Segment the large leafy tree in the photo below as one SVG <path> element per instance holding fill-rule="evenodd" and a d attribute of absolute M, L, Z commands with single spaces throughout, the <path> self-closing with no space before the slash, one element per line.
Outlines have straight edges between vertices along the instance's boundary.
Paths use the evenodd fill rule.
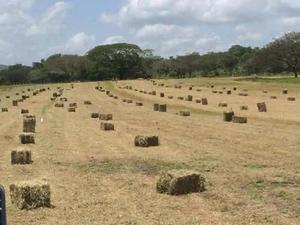
<path fill-rule="evenodd" d="M 287 71 L 290 72 L 294 73 L 295 77 L 297 78 L 300 71 L 300 33 L 293 32 L 285 34 L 283 37 L 274 40 L 274 41 L 267 45 L 265 49 L 265 54 L 268 60 L 278 67 L 279 66 L 283 68 Z"/>
<path fill-rule="evenodd" d="M 142 58 L 143 52 L 138 45 L 123 43 L 118 43 L 120 44 L 102 45 L 98 46 L 88 52 L 87 55 L 88 59 L 94 62 L 96 66 L 94 73 L 97 73 L 98 77 L 110 79 L 114 77 L 122 80 L 129 78 L 135 78 L 142 75 L 143 68 L 142 67 Z"/>

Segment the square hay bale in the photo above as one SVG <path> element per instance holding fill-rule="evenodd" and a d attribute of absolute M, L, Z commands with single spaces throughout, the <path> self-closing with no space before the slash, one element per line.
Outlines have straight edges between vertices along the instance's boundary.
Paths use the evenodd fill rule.
<path fill-rule="evenodd" d="M 91 105 L 92 104 L 91 101 L 84 101 L 84 105 Z"/>
<path fill-rule="evenodd" d="M 265 102 L 260 102 L 262 103 L 257 103 L 258 111 L 261 112 L 267 112 L 267 107 Z"/>
<path fill-rule="evenodd" d="M 101 130 L 108 131 L 113 131 L 114 129 L 114 124 L 105 122 L 101 122 L 100 126 Z"/>
<path fill-rule="evenodd" d="M 4 112 L 8 112 L 8 108 L 2 108 L 1 111 Z"/>
<path fill-rule="evenodd" d="M 223 94 L 223 91 L 219 91 L 219 94 Z"/>
<path fill-rule="evenodd" d="M 55 103 L 55 107 L 59 108 L 63 108 L 64 107 L 64 103 L 60 102 L 59 103 Z"/>
<path fill-rule="evenodd" d="M 118 96 L 114 96 L 114 99 L 118 99 L 119 97 Z"/>
<path fill-rule="evenodd" d="M 168 99 L 173 99 L 175 97 L 171 96 L 168 96 Z"/>
<path fill-rule="evenodd" d="M 162 193 L 170 195 L 182 195 L 192 193 L 197 193 L 202 192 L 206 190 L 205 183 L 205 178 L 197 172 L 186 170 L 172 170 L 167 172 L 163 172 L 158 180 L 156 185 L 156 189 L 158 193 Z"/>
<path fill-rule="evenodd" d="M 11 98 L 9 97 L 11 96 L 6 96 L 7 99 Z"/>
<path fill-rule="evenodd" d="M 165 104 L 160 104 L 159 107 L 159 112 L 167 112 L 167 105 Z"/>
<path fill-rule="evenodd" d="M 240 110 L 245 111 L 247 111 L 249 109 L 248 106 L 240 106 Z"/>
<path fill-rule="evenodd" d="M 248 122 L 247 117 L 235 116 L 233 116 L 232 121 L 234 123 L 239 123 L 244 124 Z"/>
<path fill-rule="evenodd" d="M 190 111 L 182 110 L 184 111 L 180 111 L 179 114 L 180 116 L 187 117 L 191 115 Z"/>
<path fill-rule="evenodd" d="M 69 107 L 76 108 L 77 108 L 77 103 L 71 103 L 70 102 Z"/>
<path fill-rule="evenodd" d="M 244 97 L 248 96 L 248 93 L 239 93 L 239 96 L 243 96 Z"/>
<path fill-rule="evenodd" d="M 233 87 L 233 90 L 236 91 L 237 89 L 237 87 Z"/>
<path fill-rule="evenodd" d="M 113 120 L 113 115 L 111 114 L 100 114 L 99 117 L 100 120 L 105 120 L 106 121 Z"/>
<path fill-rule="evenodd" d="M 160 97 L 163 97 L 161 98 L 165 97 L 165 94 L 164 93 L 160 93 Z"/>
<path fill-rule="evenodd" d="M 225 102 L 221 102 L 221 104 L 220 102 L 218 106 L 221 107 L 228 107 L 228 104 Z"/>
<path fill-rule="evenodd" d="M 184 97 L 181 97 L 181 96 L 176 99 L 180 100 L 184 100 Z"/>
<path fill-rule="evenodd" d="M 227 95 L 231 95 L 232 94 L 231 90 L 227 90 Z"/>
<path fill-rule="evenodd" d="M 216 90 L 212 91 L 213 94 L 217 94 L 218 92 L 219 91 L 214 91 Z"/>
<path fill-rule="evenodd" d="M 25 115 L 23 118 L 23 132 L 28 133 L 35 133 L 36 121 L 36 117 L 32 115 Z"/>
<path fill-rule="evenodd" d="M 141 102 L 136 102 L 136 106 L 143 106 L 143 103 Z"/>
<path fill-rule="evenodd" d="M 35 144 L 35 138 L 33 133 L 22 133 L 24 134 L 20 134 L 19 137 L 21 144 Z"/>
<path fill-rule="evenodd" d="M 200 92 L 202 91 L 202 89 L 198 89 L 195 91 Z"/>
<path fill-rule="evenodd" d="M 208 101 L 207 98 L 203 98 L 201 99 L 202 105 L 208 105 Z"/>
<path fill-rule="evenodd" d="M 13 100 L 12 102 L 12 106 L 18 106 L 18 100 Z"/>
<path fill-rule="evenodd" d="M 72 107 L 69 107 L 68 110 L 68 112 L 76 112 L 76 108 Z"/>
<path fill-rule="evenodd" d="M 296 98 L 294 97 L 288 97 L 288 101 L 296 101 Z"/>
<path fill-rule="evenodd" d="M 158 136 L 136 136 L 134 140 L 134 143 L 136 147 L 150 147 L 159 146 L 159 140 Z"/>
<path fill-rule="evenodd" d="M 27 109 L 21 109 L 21 114 L 25 114 L 29 113 L 29 110 Z"/>
<path fill-rule="evenodd" d="M 281 92 L 284 94 L 288 94 L 288 90 L 286 89 L 285 89 Z"/>
<path fill-rule="evenodd" d="M 192 95 L 188 95 L 186 98 L 186 101 L 191 101 L 189 102 L 193 101 L 193 96 Z"/>
<path fill-rule="evenodd" d="M 201 99 L 197 99 L 196 98 L 195 103 L 200 104 L 201 104 L 202 100 L 201 102 Z"/>
<path fill-rule="evenodd" d="M 10 196 L 12 204 L 17 208 L 21 210 L 26 209 L 34 209 L 44 207 L 51 207 L 51 202 L 50 198 L 51 196 L 50 185 L 47 183 L 43 181 L 23 181 L 25 182 L 21 182 L 15 183 L 10 185 L 9 190 L 10 188 Z"/>
<path fill-rule="evenodd" d="M 59 99 L 61 100 L 59 101 L 66 102 L 69 100 L 67 98 L 63 97 Z"/>
<path fill-rule="evenodd" d="M 272 96 L 269 98 L 273 99 L 277 99 L 277 96 Z"/>
<path fill-rule="evenodd" d="M 126 100 L 126 101 L 128 104 L 132 104 L 133 102 L 133 100 L 129 99 Z"/>
<path fill-rule="evenodd" d="M 32 163 L 32 156 L 31 151 L 23 150 L 16 150 L 11 152 L 11 163 L 12 165 L 21 164 L 21 165 L 30 164 Z"/>
<path fill-rule="evenodd" d="M 91 113 L 91 118 L 99 118 L 99 113 Z"/>
<path fill-rule="evenodd" d="M 193 87 L 189 87 L 189 90 L 193 90 Z"/>
<path fill-rule="evenodd" d="M 223 112 L 223 121 L 226 122 L 232 122 L 234 114 L 234 112 L 232 111 L 227 111 Z"/>
<path fill-rule="evenodd" d="M 267 90 L 263 90 L 263 93 L 266 94 L 269 92 Z"/>
<path fill-rule="evenodd" d="M 159 104 L 155 103 L 153 106 L 153 110 L 155 111 L 159 111 Z"/>

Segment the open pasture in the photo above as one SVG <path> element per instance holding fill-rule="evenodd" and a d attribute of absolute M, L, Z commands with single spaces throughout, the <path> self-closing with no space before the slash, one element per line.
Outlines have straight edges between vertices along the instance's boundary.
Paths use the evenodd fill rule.
<path fill-rule="evenodd" d="M 1 89 L 1 108 L 7 108 L 9 112 L 0 112 L 0 142 L 1 146 L 0 163 L 0 180 L 8 192 L 10 184 L 21 181 L 32 180 L 40 180 L 49 184 L 51 188 L 51 207 L 31 210 L 18 210 L 7 195 L 8 209 L 8 224 L 21 225 L 79 224 L 166 225 L 206 225 L 291 224 L 299 224 L 300 216 L 300 85 L 283 83 L 265 83 L 246 81 L 237 81 L 232 78 L 213 79 L 203 78 L 182 80 L 160 80 L 152 81 L 144 80 L 83 83 L 67 84 L 20 86 Z M 205 177 L 207 191 L 179 196 L 173 196 L 156 193 L 156 183 L 162 171 L 186 169 L 196 171 Z M 30 114 L 36 116 L 35 144 L 21 145 L 18 137 L 22 132 L 22 118 L 21 109 L 28 109 Z M 11 165 L 11 152 L 21 147 L 31 151 L 31 163 L 24 165 Z M 135 146 L 135 138 L 139 135 L 159 137 L 159 145 L 147 148 L 139 148 Z M 233 110 L 236 116 L 247 117 L 247 123 L 243 124 L 223 122 L 223 112 Z M 24 90 L 31 97 L 13 107 L 12 101 L 20 98 Z M 257 103 L 266 103 L 267 112 L 258 112 Z M 61 96 L 52 96 L 58 86 L 62 89 Z M 44 87 L 46 90 L 33 96 L 34 91 Z M 154 104 L 158 104 L 158 111 L 154 111 Z M 202 104 L 205 97 L 208 104 Z M 289 93 L 283 95 L 285 88 Z M 113 125 L 114 129 L 105 130 Z M 291 96 L 295 101 L 288 100 Z"/>

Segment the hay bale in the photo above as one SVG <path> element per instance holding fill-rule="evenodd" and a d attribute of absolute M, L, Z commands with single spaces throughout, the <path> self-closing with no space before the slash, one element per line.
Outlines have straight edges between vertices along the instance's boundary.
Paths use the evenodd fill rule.
<path fill-rule="evenodd" d="M 133 100 L 129 99 L 126 100 L 126 101 L 128 104 L 132 104 L 133 102 Z"/>
<path fill-rule="evenodd" d="M 231 95 L 232 94 L 231 90 L 227 90 L 227 95 Z"/>
<path fill-rule="evenodd" d="M 8 112 L 8 108 L 2 108 L 1 111 L 4 112 Z"/>
<path fill-rule="evenodd" d="M 263 90 L 263 93 L 266 94 L 269 92 L 267 90 Z"/>
<path fill-rule="evenodd" d="M 247 117 L 235 116 L 233 116 L 232 121 L 234 123 L 239 123 L 243 124 L 248 122 L 247 119 Z"/>
<path fill-rule="evenodd" d="M 19 137 L 21 144 L 35 144 L 35 138 L 33 133 L 22 133 L 24 134 L 20 134 Z"/>
<path fill-rule="evenodd" d="M 159 112 L 167 112 L 167 105 L 165 104 L 160 104 L 159 107 Z"/>
<path fill-rule="evenodd" d="M 84 101 L 84 105 L 91 105 L 92 104 L 91 101 Z"/>
<path fill-rule="evenodd" d="M 192 95 L 188 95 L 186 99 L 186 101 L 193 101 L 193 96 Z"/>
<path fill-rule="evenodd" d="M 164 93 L 160 93 L 160 97 L 163 97 L 161 98 L 165 97 L 165 94 Z"/>
<path fill-rule="evenodd" d="M 12 106 L 18 106 L 18 100 L 13 100 L 12 102 Z"/>
<path fill-rule="evenodd" d="M 68 112 L 76 112 L 76 108 L 72 107 L 69 107 L 68 110 Z"/>
<path fill-rule="evenodd" d="M 248 106 L 240 106 L 240 110 L 244 111 L 248 110 Z"/>
<path fill-rule="evenodd" d="M 55 103 L 55 107 L 59 108 L 63 108 L 64 107 L 64 103 L 60 102 L 59 103 Z"/>
<path fill-rule="evenodd" d="M 185 170 L 172 170 L 167 172 L 163 172 L 158 180 L 156 185 L 156 189 L 158 193 L 164 193 L 170 195 L 180 195 L 192 193 L 197 193 L 202 192 L 206 190 L 205 185 L 205 178 L 197 172 Z"/>
<path fill-rule="evenodd" d="M 288 101 L 296 101 L 296 98 L 294 97 L 288 97 Z"/>
<path fill-rule="evenodd" d="M 148 147 L 159 146 L 159 140 L 158 136 L 136 136 L 134 140 L 134 143 L 136 147 Z"/>
<path fill-rule="evenodd" d="M 193 90 L 193 87 L 191 86 L 187 89 L 192 90 Z"/>
<path fill-rule="evenodd" d="M 16 150 L 11 152 L 11 163 L 12 165 L 21 164 L 21 165 L 30 164 L 32 163 L 32 156 L 31 151 L 23 150 Z"/>
<path fill-rule="evenodd" d="M 228 107 L 228 104 L 225 102 L 221 102 L 221 104 L 220 102 L 218 106 L 221 107 Z"/>
<path fill-rule="evenodd" d="M 155 103 L 153 106 L 153 110 L 155 111 L 159 111 L 159 104 Z"/>
<path fill-rule="evenodd" d="M 284 94 L 288 94 L 288 90 L 286 89 L 285 89 L 281 92 Z"/>
<path fill-rule="evenodd" d="M 277 96 L 272 96 L 269 98 L 273 99 L 277 99 Z"/>
<path fill-rule="evenodd" d="M 267 112 L 267 110 L 266 103 L 264 102 L 260 103 L 257 103 L 258 111 L 261 112 Z"/>
<path fill-rule="evenodd" d="M 239 96 L 243 96 L 244 97 L 248 96 L 248 93 L 239 93 Z"/>
<path fill-rule="evenodd" d="M 69 106 L 71 108 L 77 108 L 77 103 L 70 103 Z"/>
<path fill-rule="evenodd" d="M 184 100 L 184 97 L 179 97 L 176 99 L 180 100 Z"/>
<path fill-rule="evenodd" d="M 61 99 L 60 97 L 60 101 L 65 102 L 69 101 L 68 100 L 66 97 L 62 97 Z"/>
<path fill-rule="evenodd" d="M 105 122 L 101 122 L 100 126 L 101 130 L 108 131 L 113 131 L 114 129 L 114 124 Z"/>
<path fill-rule="evenodd" d="M 23 117 L 23 132 L 28 133 L 35 133 L 36 121 L 36 117 L 32 115 L 27 115 Z"/>
<path fill-rule="evenodd" d="M 212 91 L 213 94 L 217 94 L 218 92 L 219 91 L 214 91 L 216 90 Z"/>
<path fill-rule="evenodd" d="M 219 94 L 223 94 L 223 91 L 219 91 Z"/>
<path fill-rule="evenodd" d="M 114 99 L 118 99 L 119 97 L 118 96 L 114 96 Z"/>
<path fill-rule="evenodd" d="M 136 102 L 136 106 L 143 106 L 143 103 L 141 102 Z"/>
<path fill-rule="evenodd" d="M 152 91 L 152 95 L 156 96 L 154 95 L 156 95 L 156 91 Z"/>
<path fill-rule="evenodd" d="M 191 115 L 190 111 L 183 110 L 179 112 L 179 115 L 185 117 L 190 116 Z"/>
<path fill-rule="evenodd" d="M 99 118 L 99 113 L 91 113 L 91 118 Z"/>
<path fill-rule="evenodd" d="M 168 96 L 168 99 L 173 99 L 175 97 L 171 96 Z"/>
<path fill-rule="evenodd" d="M 194 101 L 198 104 L 201 104 L 202 100 L 201 102 L 201 99 L 197 99 Z"/>
<path fill-rule="evenodd" d="M 226 122 L 232 122 L 234 114 L 234 112 L 232 111 L 227 111 L 223 112 L 223 121 Z"/>
<path fill-rule="evenodd" d="M 203 98 L 201 99 L 202 105 L 208 105 L 208 101 L 207 98 Z"/>
<path fill-rule="evenodd" d="M 21 114 L 25 114 L 29 113 L 29 110 L 27 109 L 21 109 Z"/>
<path fill-rule="evenodd" d="M 201 89 L 196 89 L 197 92 L 201 92 L 203 90 Z"/>
<path fill-rule="evenodd" d="M 237 89 L 237 87 L 233 87 L 233 90 L 236 91 Z"/>
<path fill-rule="evenodd" d="M 7 99 L 11 98 L 9 97 L 11 96 L 6 96 Z"/>
<path fill-rule="evenodd" d="M 43 181 L 23 181 L 25 182 L 21 182 L 15 183 L 10 185 L 9 190 L 10 188 L 10 196 L 12 204 L 16 207 L 21 210 L 26 209 L 34 209 L 42 207 L 51 207 L 50 195 L 51 195 L 50 189 L 50 185 L 47 183 Z"/>
<path fill-rule="evenodd" d="M 100 120 L 105 120 L 106 121 L 113 120 L 113 115 L 111 114 L 100 114 L 99 117 Z"/>

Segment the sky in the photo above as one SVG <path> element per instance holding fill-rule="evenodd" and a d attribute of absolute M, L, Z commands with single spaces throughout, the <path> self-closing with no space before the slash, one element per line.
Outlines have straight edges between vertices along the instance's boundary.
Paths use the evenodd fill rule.
<path fill-rule="evenodd" d="M 288 32 L 295 31 L 300 31 L 300 0 L 60 0 L 0 0 L 0 64 L 11 64 L 20 63 L 28 65 L 56 53 L 69 54 L 84 54 L 90 49 L 98 45 L 122 42 L 137 44 L 144 49 L 153 49 L 157 55 L 166 57 L 198 52 L 202 54 L 213 51 L 223 51 L 236 44 L 245 46 L 260 47 Z"/>

